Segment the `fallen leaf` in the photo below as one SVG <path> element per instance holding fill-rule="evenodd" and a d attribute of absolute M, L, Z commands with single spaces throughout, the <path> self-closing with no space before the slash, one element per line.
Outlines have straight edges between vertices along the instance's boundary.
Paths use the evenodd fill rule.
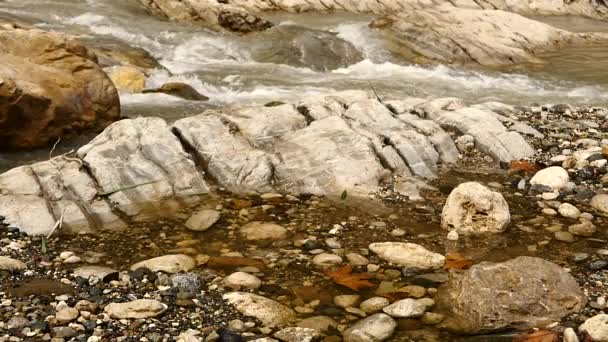
<path fill-rule="evenodd" d="M 514 342 L 558 342 L 559 340 L 557 334 L 551 331 L 545 330 L 541 330 L 528 334 L 517 336 L 514 340 Z"/>
<path fill-rule="evenodd" d="M 510 162 L 510 171 L 515 173 L 519 172 L 528 173 L 535 173 L 541 169 L 541 167 L 539 164 L 528 162 L 530 161 L 522 160 L 520 161 L 514 160 Z"/>
<path fill-rule="evenodd" d="M 328 269 L 324 272 L 336 283 L 342 285 L 351 289 L 357 291 L 365 287 L 372 287 L 375 285 L 367 280 L 373 277 L 372 275 L 367 273 L 363 273 L 353 274 L 351 265 L 347 265 L 342 267 L 335 271 L 332 271 Z"/>
<path fill-rule="evenodd" d="M 446 261 L 444 267 L 444 269 L 457 269 L 461 270 L 470 268 L 473 264 L 473 262 L 472 261 L 467 259 L 462 255 L 458 253 L 448 253 L 446 256 Z"/>

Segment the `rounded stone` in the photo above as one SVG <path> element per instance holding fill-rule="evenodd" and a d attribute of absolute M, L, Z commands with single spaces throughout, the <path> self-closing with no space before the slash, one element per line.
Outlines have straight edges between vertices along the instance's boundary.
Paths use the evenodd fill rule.
<path fill-rule="evenodd" d="M 225 286 L 237 289 L 243 288 L 250 289 L 258 289 L 262 285 L 262 281 L 257 277 L 251 274 L 244 272 L 236 272 L 231 274 L 224 279 L 224 284 Z"/>
<path fill-rule="evenodd" d="M 70 322 L 76 319 L 79 315 L 79 311 L 74 308 L 67 307 L 62 309 L 57 312 L 55 316 L 58 323 L 61 324 L 65 324 Z"/>
<path fill-rule="evenodd" d="M 335 265 L 341 264 L 343 261 L 342 257 L 339 256 L 334 254 L 324 253 L 322 253 L 315 256 L 312 261 L 314 265 L 315 265 L 319 267 L 327 267 Z"/>
<path fill-rule="evenodd" d="M 283 227 L 277 224 L 269 222 L 251 222 L 241 227 L 240 231 L 243 236 L 248 240 L 280 240 L 285 238 L 287 234 L 287 230 Z"/>
<path fill-rule="evenodd" d="M 493 191 L 478 183 L 474 182 L 462 183 L 451 192 L 443 208 L 441 219 L 442 219 L 441 225 L 444 229 L 457 231 L 459 234 L 470 235 L 476 235 L 488 233 L 499 233 L 504 231 L 510 222 L 510 214 L 508 205 L 504 198 L 500 193 Z"/>
<path fill-rule="evenodd" d="M 588 319 L 579 327 L 579 331 L 583 333 L 587 333 L 591 337 L 593 342 L 608 342 L 608 314 L 599 314 Z"/>
<path fill-rule="evenodd" d="M 440 254 L 432 252 L 421 246 L 413 243 L 393 242 L 384 242 L 382 243 L 374 243 L 369 245 L 369 249 L 375 253 L 381 258 L 396 265 L 409 268 L 427 269 L 440 268 L 445 264 L 445 257 Z"/>
<path fill-rule="evenodd" d="M 377 312 L 381 310 L 390 304 L 390 302 L 387 298 L 381 297 L 373 297 L 364 301 L 360 304 L 360 308 L 365 312 L 369 314 Z"/>
<path fill-rule="evenodd" d="M 423 315 L 427 308 L 425 304 L 418 301 L 418 300 L 409 298 L 400 300 L 390 305 L 383 308 L 383 312 L 393 317 L 398 318 L 406 318 L 419 317 Z"/>
<path fill-rule="evenodd" d="M 558 207 L 558 212 L 564 217 L 574 219 L 578 219 L 581 215 L 581 211 L 573 205 L 568 203 L 563 203 Z"/>
<path fill-rule="evenodd" d="M 569 174 L 564 168 L 557 166 L 553 166 L 539 171 L 534 175 L 530 181 L 530 185 L 537 186 L 546 187 L 552 190 L 559 190 L 563 188 L 567 185 L 570 180 Z"/>

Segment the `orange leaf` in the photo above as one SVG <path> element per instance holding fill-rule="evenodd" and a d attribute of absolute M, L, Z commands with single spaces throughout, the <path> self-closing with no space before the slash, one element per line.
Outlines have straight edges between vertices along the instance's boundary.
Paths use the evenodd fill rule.
<path fill-rule="evenodd" d="M 558 342 L 559 340 L 557 334 L 551 331 L 545 330 L 540 330 L 529 334 L 517 336 L 514 340 L 514 342 Z"/>
<path fill-rule="evenodd" d="M 374 277 L 370 274 L 366 273 L 352 274 L 352 265 L 347 265 L 335 271 L 330 271 L 328 268 L 325 272 L 336 284 L 342 285 L 351 289 L 357 291 L 365 287 L 372 287 L 375 285 L 366 279 Z"/>
<path fill-rule="evenodd" d="M 510 164 L 510 172 L 514 172 L 535 173 L 541 169 L 540 165 L 523 160 L 521 161 L 513 160 Z"/>
<path fill-rule="evenodd" d="M 448 253 L 446 256 L 446 261 L 444 267 L 444 269 L 466 269 L 470 268 L 473 264 L 474 263 L 470 260 L 466 259 L 465 257 L 458 253 Z"/>

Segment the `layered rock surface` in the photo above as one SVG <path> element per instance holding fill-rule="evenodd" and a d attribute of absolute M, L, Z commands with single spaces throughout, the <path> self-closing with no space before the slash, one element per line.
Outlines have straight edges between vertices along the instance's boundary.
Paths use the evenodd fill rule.
<path fill-rule="evenodd" d="M 530 157 L 534 152 L 519 133 L 507 130 L 491 110 L 468 107 L 461 101 L 452 99 L 391 101 L 390 106 L 370 97 L 363 91 L 350 91 L 331 95 L 306 98 L 294 105 L 234 107 L 210 110 L 200 115 L 179 120 L 170 126 L 160 118 L 142 118 L 123 120 L 115 123 L 78 151 L 75 158 L 64 156 L 27 166 L 19 167 L 0 175 L 0 215 L 6 217 L 5 222 L 32 234 L 48 234 L 57 221 L 62 221 L 64 232 L 122 227 L 125 217 L 141 217 L 150 212 L 174 208 L 198 200 L 210 191 L 209 182 L 237 193 L 278 191 L 336 196 L 346 190 L 352 194 L 365 194 L 375 191 L 395 174 L 409 179 L 413 177 L 434 178 L 442 167 L 448 167 L 460 157 L 452 137 L 465 133 L 474 136 L 481 149 L 502 161 Z M 456 120 L 472 111 L 476 114 L 464 120 Z M 448 134 L 444 128 L 459 132 Z"/>
<path fill-rule="evenodd" d="M 375 22 L 375 26 L 383 27 L 395 51 L 418 61 L 429 61 L 453 64 L 467 64 L 471 63 L 488 66 L 540 62 L 538 55 L 543 52 L 554 51 L 564 46 L 586 44 L 598 41 L 606 41 L 608 36 L 601 33 L 573 33 L 555 28 L 551 26 L 513 13 L 496 10 L 463 9 L 444 6 L 437 9 L 430 9 L 400 12 Z"/>
<path fill-rule="evenodd" d="M 0 30 L 0 142 L 0 148 L 14 147 L 25 148 L 41 146 L 58 137 L 88 129 L 101 129 L 120 117 L 120 105 L 117 92 L 110 80 L 98 65 L 95 55 L 89 52 L 84 46 L 67 36 L 60 34 L 8 25 L 1 25 Z"/>

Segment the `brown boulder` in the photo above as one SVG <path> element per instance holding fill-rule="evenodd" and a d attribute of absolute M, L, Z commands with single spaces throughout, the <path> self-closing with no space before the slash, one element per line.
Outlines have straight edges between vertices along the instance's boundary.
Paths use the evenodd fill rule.
<path fill-rule="evenodd" d="M 100 130 L 120 117 L 120 104 L 118 94 L 112 82 L 97 64 L 95 55 L 91 53 L 81 44 L 65 35 L 32 29 L 26 29 L 4 25 L 0 29 L 0 142 L 0 148 L 28 148 L 45 145 L 58 137 L 90 129 Z"/>
<path fill-rule="evenodd" d="M 554 263 L 536 257 L 519 257 L 502 263 L 483 262 L 474 266 L 468 272 L 453 271 L 447 284 L 441 287 L 436 298 L 438 312 L 446 314 L 446 319 L 441 324 L 443 328 L 459 333 L 474 334 L 512 328 L 525 330 L 535 327 L 543 327 L 570 313 L 574 313 L 585 307 L 586 298 L 576 281 L 569 273 Z"/>

